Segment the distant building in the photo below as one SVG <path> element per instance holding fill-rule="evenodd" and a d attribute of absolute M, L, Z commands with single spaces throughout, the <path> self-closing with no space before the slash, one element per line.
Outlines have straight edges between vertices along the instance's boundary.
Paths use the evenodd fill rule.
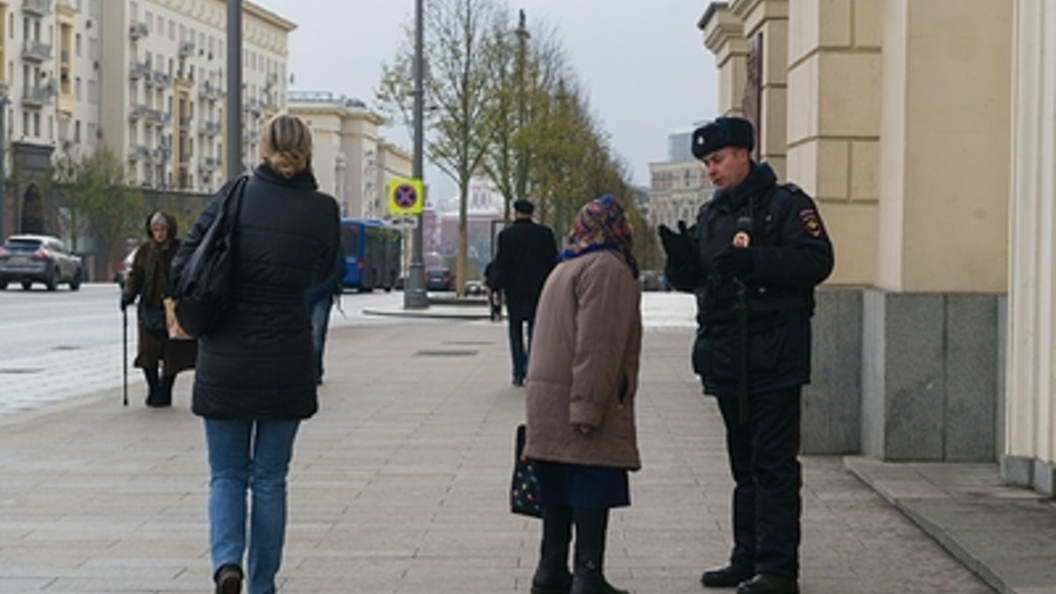
<path fill-rule="evenodd" d="M 334 196 L 340 205 L 342 217 L 388 219 L 387 190 L 388 181 L 396 177 L 410 177 L 412 173 L 412 155 L 380 137 L 378 128 L 383 122 L 381 116 L 370 111 L 363 102 L 324 91 L 291 91 L 288 95 L 288 112 L 299 117 L 307 123 L 313 134 L 313 167 L 320 189 Z"/>
<path fill-rule="evenodd" d="M 492 260 L 493 234 L 500 228 L 503 217 L 504 199 L 494 183 L 486 178 L 474 177 L 470 183 L 467 207 L 467 252 L 470 265 L 470 278 L 482 271 L 484 266 Z M 424 219 L 423 234 L 426 238 L 424 243 L 426 266 L 444 266 L 452 264 L 457 255 L 459 214 L 459 197 L 455 196 L 434 207 L 428 200 L 426 206 L 433 213 Z"/>
<path fill-rule="evenodd" d="M 674 228 L 681 219 L 692 225 L 699 208 L 711 195 L 714 189 L 700 162 L 694 159 L 689 149 L 691 132 L 680 132 L 669 135 L 669 161 L 649 164 L 651 178 L 646 213 L 650 225 L 655 228 L 662 224 Z"/>

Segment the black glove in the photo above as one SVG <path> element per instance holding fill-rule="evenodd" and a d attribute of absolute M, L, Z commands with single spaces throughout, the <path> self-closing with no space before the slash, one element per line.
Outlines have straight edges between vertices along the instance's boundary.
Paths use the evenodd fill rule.
<path fill-rule="evenodd" d="M 714 256 L 712 260 L 714 268 L 723 278 L 742 277 L 750 273 L 754 267 L 754 262 L 751 249 L 728 246 Z"/>
<path fill-rule="evenodd" d="M 128 306 L 135 302 L 135 296 L 131 295 L 127 295 L 122 293 L 120 300 L 120 308 L 122 311 L 126 310 Z"/>
<path fill-rule="evenodd" d="M 679 219 L 678 224 L 679 232 L 675 232 L 665 225 L 659 225 L 659 234 L 663 248 L 668 258 L 674 265 L 679 266 L 693 259 L 694 255 L 693 244 L 687 232 L 686 223 Z"/>

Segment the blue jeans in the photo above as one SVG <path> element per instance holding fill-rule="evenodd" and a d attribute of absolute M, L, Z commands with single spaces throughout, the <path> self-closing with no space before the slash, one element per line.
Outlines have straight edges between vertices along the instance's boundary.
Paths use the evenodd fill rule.
<path fill-rule="evenodd" d="M 241 567 L 247 539 L 247 491 L 252 490 L 252 505 L 249 517 L 247 579 L 247 594 L 273 594 L 275 590 L 275 577 L 280 567 L 286 527 L 286 477 L 300 420 L 223 420 L 205 419 L 205 430 L 211 474 L 209 504 L 211 560 L 214 574 L 224 564 L 236 564 Z"/>
<path fill-rule="evenodd" d="M 332 298 L 328 297 L 315 303 L 310 310 L 312 330 L 312 342 L 315 365 L 316 382 L 320 383 L 323 376 L 323 357 L 327 333 L 331 307 L 333 302 Z"/>
<path fill-rule="evenodd" d="M 530 351 L 534 320 L 530 317 L 516 317 L 510 316 L 508 327 L 512 365 L 513 380 L 523 380 L 526 376 L 528 360 L 528 355 Z M 527 323 L 527 346 L 526 348 L 524 327 Z"/>

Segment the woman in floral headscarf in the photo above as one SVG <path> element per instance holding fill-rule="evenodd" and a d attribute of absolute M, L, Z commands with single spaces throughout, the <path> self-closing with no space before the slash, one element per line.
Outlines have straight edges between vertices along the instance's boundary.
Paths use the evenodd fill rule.
<path fill-rule="evenodd" d="M 540 501 L 543 512 L 541 558 L 532 582 L 532 594 L 613 594 L 622 592 L 609 585 L 602 574 L 609 509 L 630 505 L 628 470 L 639 470 L 634 407 L 641 340 L 640 297 L 636 265 L 631 254 L 631 227 L 619 202 L 607 194 L 585 205 L 578 213 L 572 234 L 544 288 L 538 306 L 527 380 L 527 439 L 525 455 L 535 461 L 540 485 Z M 568 570 L 568 556 L 573 524 L 576 528 L 573 573 Z"/>

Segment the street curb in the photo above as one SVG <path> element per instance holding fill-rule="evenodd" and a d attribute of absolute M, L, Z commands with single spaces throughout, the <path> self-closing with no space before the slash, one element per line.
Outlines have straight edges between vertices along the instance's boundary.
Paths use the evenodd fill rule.
<path fill-rule="evenodd" d="M 950 513 L 937 513 L 938 509 L 965 508 L 959 514 L 983 519 L 983 525 L 1000 526 L 1009 525 L 1007 514 L 1018 514 L 1018 498 L 999 501 L 999 511 L 995 511 L 986 498 L 971 499 L 952 495 L 927 480 L 908 465 L 885 463 L 859 456 L 846 456 L 843 460 L 845 468 L 921 529 L 956 559 L 979 577 L 999 594 L 1039 594 L 1056 590 L 1034 585 L 1013 585 L 1013 581 L 1020 581 L 1028 574 L 1046 573 L 1043 566 L 1032 571 L 1023 559 L 1012 561 L 996 553 L 994 549 L 985 545 L 987 537 L 977 528 L 970 528 L 950 520 Z M 987 515 L 995 515 L 992 522 L 987 519 Z M 1022 502 L 1029 503 L 1031 498 L 1023 498 Z"/>
<path fill-rule="evenodd" d="M 448 309 L 440 310 L 429 308 L 418 310 L 413 310 L 399 309 L 393 310 L 366 308 L 361 313 L 368 315 L 428 319 L 476 320 L 490 320 L 490 315 L 487 311 L 478 313 Z"/>

